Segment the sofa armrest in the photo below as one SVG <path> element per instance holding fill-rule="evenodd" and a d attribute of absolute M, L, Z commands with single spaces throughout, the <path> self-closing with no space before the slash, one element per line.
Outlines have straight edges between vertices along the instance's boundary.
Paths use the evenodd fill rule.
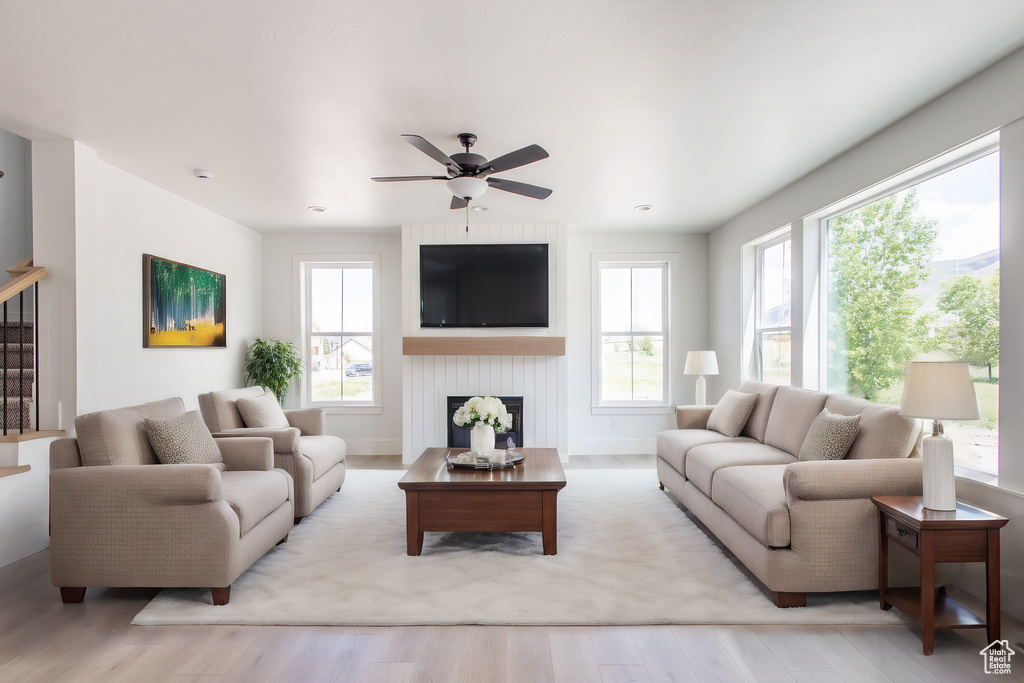
<path fill-rule="evenodd" d="M 80 511 L 122 506 L 131 501 L 145 500 L 151 506 L 188 504 L 214 502 L 223 498 L 221 475 L 216 467 L 200 464 L 181 464 L 175 465 L 95 466 L 59 469 L 50 473 L 51 507 Z"/>
<path fill-rule="evenodd" d="M 270 471 L 274 465 L 274 447 L 272 439 L 264 437 L 234 437 L 214 439 L 217 445 L 228 470 L 235 471 Z"/>
<path fill-rule="evenodd" d="M 291 426 L 299 429 L 302 436 L 320 436 L 326 434 L 325 416 L 324 411 L 318 408 L 307 408 L 303 409 L 296 409 L 283 411 Z"/>
<path fill-rule="evenodd" d="M 76 438 L 62 438 L 51 442 L 49 451 L 50 471 L 67 468 L 76 468 L 82 466 L 80 451 L 78 447 L 78 443 Z"/>
<path fill-rule="evenodd" d="M 868 498 L 875 496 L 905 496 L 922 495 L 922 459 L 876 459 L 796 462 L 787 466 L 784 475 L 784 487 L 791 506 L 794 499 L 817 500 Z"/>
<path fill-rule="evenodd" d="M 274 453 L 299 455 L 300 451 L 299 442 L 300 431 L 294 427 L 286 428 L 239 428 L 216 432 L 212 434 L 215 439 L 247 437 L 263 437 L 272 439 Z"/>
<path fill-rule="evenodd" d="M 692 405 L 688 406 L 680 406 L 676 407 L 676 415 L 677 429 L 706 429 L 708 420 L 714 407 L 715 406 L 699 406 Z"/>

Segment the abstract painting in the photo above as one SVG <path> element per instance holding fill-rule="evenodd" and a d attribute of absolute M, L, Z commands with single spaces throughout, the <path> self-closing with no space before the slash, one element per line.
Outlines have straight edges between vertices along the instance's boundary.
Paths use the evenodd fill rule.
<path fill-rule="evenodd" d="M 222 274 L 147 254 L 143 254 L 143 347 L 226 347 L 226 278 Z"/>

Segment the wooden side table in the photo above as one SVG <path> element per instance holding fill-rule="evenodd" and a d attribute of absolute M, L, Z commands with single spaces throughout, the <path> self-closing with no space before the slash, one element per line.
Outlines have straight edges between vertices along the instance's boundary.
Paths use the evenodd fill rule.
<path fill-rule="evenodd" d="M 881 609 L 888 610 L 894 605 L 917 622 L 922 628 L 923 653 L 930 656 L 934 649 L 934 631 L 938 629 L 987 627 L 987 638 L 989 643 L 1000 639 L 999 529 L 1008 523 L 1008 519 L 959 502 L 955 511 L 937 511 L 924 508 L 920 496 L 887 496 L 871 498 L 879 513 L 879 595 Z M 935 564 L 940 562 L 985 562 L 987 619 L 983 620 L 947 594 L 943 588 L 935 588 Z M 888 583 L 888 544 L 890 539 L 911 551 L 920 558 L 921 588 L 889 588 Z"/>

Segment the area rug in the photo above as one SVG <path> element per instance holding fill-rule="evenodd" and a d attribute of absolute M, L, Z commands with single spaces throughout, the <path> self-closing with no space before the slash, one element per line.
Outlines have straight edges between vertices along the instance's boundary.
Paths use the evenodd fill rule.
<path fill-rule="evenodd" d="M 558 555 L 542 556 L 540 533 L 426 533 L 422 556 L 406 556 L 404 493 L 396 486 L 402 471 L 351 470 L 342 489 L 293 530 L 288 541 L 270 552 L 233 583 L 229 605 L 213 606 L 208 589 L 164 589 L 135 617 L 133 624 L 373 625 L 437 625 L 462 624 L 548 625 L 703 624 L 881 624 L 902 622 L 897 613 L 879 610 L 876 592 L 810 595 L 807 608 L 777 609 L 764 591 L 659 488 L 654 470 L 567 470 L 567 485 L 558 496 Z"/>

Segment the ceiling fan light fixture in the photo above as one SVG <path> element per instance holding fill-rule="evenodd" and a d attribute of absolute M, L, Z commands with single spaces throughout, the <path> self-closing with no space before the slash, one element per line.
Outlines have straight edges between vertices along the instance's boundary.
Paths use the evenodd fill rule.
<path fill-rule="evenodd" d="M 486 190 L 488 186 L 487 182 L 481 178 L 469 177 L 457 177 L 450 180 L 446 183 L 448 190 L 455 196 L 460 198 L 472 200 L 482 195 Z"/>

